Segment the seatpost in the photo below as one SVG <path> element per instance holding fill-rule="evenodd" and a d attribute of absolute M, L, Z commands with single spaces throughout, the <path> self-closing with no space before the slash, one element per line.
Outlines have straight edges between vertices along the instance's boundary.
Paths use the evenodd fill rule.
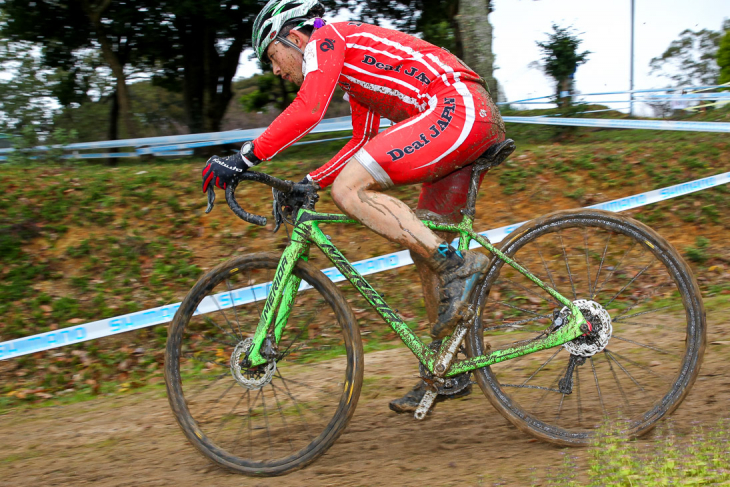
<path fill-rule="evenodd" d="M 475 207 L 479 189 L 479 182 L 482 173 L 489 169 L 485 164 L 480 164 L 481 159 L 479 159 L 474 162 L 471 177 L 466 207 L 461 210 L 461 213 L 466 216 L 475 217 Z"/>

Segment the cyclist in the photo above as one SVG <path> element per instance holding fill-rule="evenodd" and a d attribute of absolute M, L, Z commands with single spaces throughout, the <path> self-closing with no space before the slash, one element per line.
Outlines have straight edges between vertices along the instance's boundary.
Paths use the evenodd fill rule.
<path fill-rule="evenodd" d="M 271 65 L 275 74 L 301 87 L 295 100 L 253 141 L 244 143 L 239 153 L 225 158 L 213 156 L 203 170 L 203 192 L 212 184 L 224 189 L 246 170 L 271 158 L 307 134 L 322 120 L 337 85 L 342 87 L 351 106 L 354 137 L 328 163 L 306 176 L 302 182 L 320 189 L 331 185 L 334 203 L 344 212 L 378 234 L 409 249 L 419 267 L 434 341 L 448 335 L 462 317 L 471 294 L 486 269 L 488 258 L 479 252 L 458 252 L 441 237 L 426 227 L 406 204 L 382 192 L 394 186 L 423 183 L 418 206 L 454 221 L 460 219 L 460 210 L 465 206 L 471 168 L 467 167 L 491 145 L 505 139 L 505 127 L 482 79 L 457 57 L 418 38 L 396 31 L 358 22 L 325 23 L 321 18 L 326 10 L 317 0 L 270 0 L 260 13 L 253 24 L 253 46 L 260 61 Z M 414 411 L 427 389 L 422 381 L 404 397 L 391 402 L 390 408 L 398 412 Z M 379 134 L 380 117 L 388 118 L 396 124 Z"/>

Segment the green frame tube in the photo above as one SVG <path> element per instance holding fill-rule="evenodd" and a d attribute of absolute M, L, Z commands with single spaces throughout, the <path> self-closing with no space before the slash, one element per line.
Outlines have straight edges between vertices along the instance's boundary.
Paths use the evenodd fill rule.
<path fill-rule="evenodd" d="M 253 347 L 248 357 L 253 367 L 267 362 L 260 354 L 260 349 L 270 327 L 275 310 L 279 309 L 274 330 L 275 339 L 277 343 L 281 337 L 301 282 L 292 272 L 298 259 L 307 258 L 311 244 L 315 244 L 386 322 L 427 369 L 432 372 L 438 354 L 428 348 L 355 268 L 319 228 L 319 223 L 358 223 L 344 215 L 319 213 L 312 210 L 301 209 L 292 234 L 292 240 L 283 253 L 277 269 L 253 339 Z M 424 220 L 424 224 L 432 230 L 453 232 L 459 234 L 459 250 L 467 250 L 473 240 L 547 292 L 571 311 L 568 324 L 542 338 L 514 347 L 496 350 L 484 355 L 454 362 L 445 375 L 452 376 L 563 344 L 583 334 L 580 328 L 586 322 L 581 312 L 572 302 L 550 287 L 492 245 L 487 239 L 473 231 L 473 218 L 467 215 L 459 224 L 443 224 Z"/>

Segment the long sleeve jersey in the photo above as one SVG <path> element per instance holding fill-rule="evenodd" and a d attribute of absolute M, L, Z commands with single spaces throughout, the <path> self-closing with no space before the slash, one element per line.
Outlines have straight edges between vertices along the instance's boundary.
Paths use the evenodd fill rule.
<path fill-rule="evenodd" d="M 415 37 L 396 31 L 358 22 L 331 23 L 314 32 L 305 48 L 303 68 L 304 81 L 295 100 L 254 142 L 255 154 L 260 160 L 268 160 L 303 137 L 318 125 L 324 116 L 337 84 L 347 93 L 352 108 L 353 138 L 326 164 L 309 175 L 322 187 L 330 185 L 351 157 L 378 133 L 381 116 L 397 122 L 415 117 L 437 102 L 435 94 L 442 87 L 457 81 L 481 81 L 480 77 L 456 57 L 447 51 Z"/>

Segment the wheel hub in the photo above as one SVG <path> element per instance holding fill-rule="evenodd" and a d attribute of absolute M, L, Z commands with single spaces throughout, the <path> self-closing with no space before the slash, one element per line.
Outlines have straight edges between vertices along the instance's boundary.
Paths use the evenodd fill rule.
<path fill-rule="evenodd" d="M 248 352 L 252 346 L 253 338 L 247 338 L 237 344 L 231 356 L 230 362 L 232 377 L 243 387 L 249 390 L 259 390 L 270 382 L 276 369 L 276 362 L 272 360 L 265 365 L 253 368 L 241 368 L 241 362 L 246 359 Z"/>
<path fill-rule="evenodd" d="M 603 350 L 607 345 L 612 335 L 612 325 L 609 313 L 600 305 L 594 301 L 590 300 L 579 299 L 572 302 L 581 312 L 588 323 L 591 331 L 563 345 L 572 355 L 583 357 L 590 357 Z M 563 323 L 567 323 L 567 318 L 570 312 L 568 307 L 564 307 L 559 313 L 559 317 Z"/>

